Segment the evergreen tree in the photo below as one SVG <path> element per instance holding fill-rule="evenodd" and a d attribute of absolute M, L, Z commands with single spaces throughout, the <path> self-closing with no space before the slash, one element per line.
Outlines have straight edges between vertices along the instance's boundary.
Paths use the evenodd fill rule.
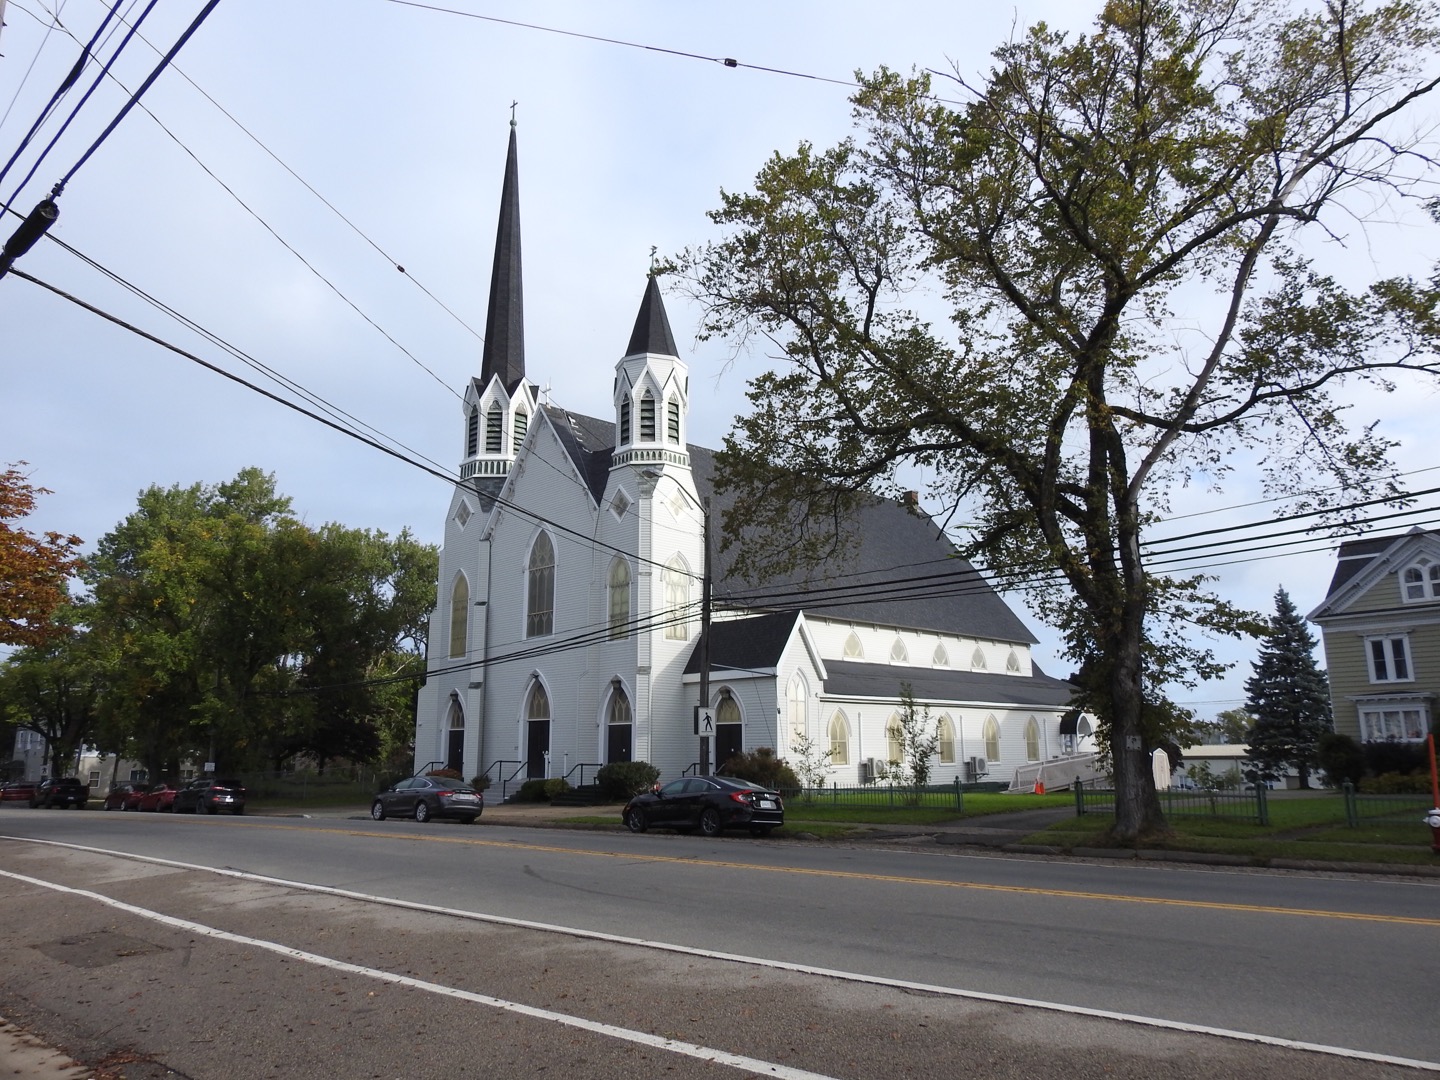
<path fill-rule="evenodd" d="M 1245 682 L 1247 712 L 1255 718 L 1249 736 L 1248 760 L 1262 779 L 1276 779 L 1287 765 L 1298 770 L 1300 786 L 1307 789 L 1319 739 L 1333 729 L 1327 675 L 1314 661 L 1315 640 L 1282 586 L 1275 596 L 1276 611 L 1256 662 L 1252 666 L 1253 676 Z"/>

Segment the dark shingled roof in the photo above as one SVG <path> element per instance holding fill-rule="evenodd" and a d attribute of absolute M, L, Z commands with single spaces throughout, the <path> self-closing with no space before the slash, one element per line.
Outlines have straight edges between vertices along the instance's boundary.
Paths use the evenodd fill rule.
<path fill-rule="evenodd" d="M 648 279 L 647 285 L 625 355 L 630 356 L 646 353 L 678 357 L 678 353 L 662 300 L 656 277 L 652 274 Z"/>
<path fill-rule="evenodd" d="M 742 580 L 722 561 L 716 570 L 713 588 L 718 605 L 733 597 L 734 607 L 801 609 L 821 617 L 932 631 L 986 640 L 1033 644 L 1038 640 L 971 564 L 955 556 L 953 545 L 927 516 L 913 514 L 897 503 L 877 499 L 860 510 L 857 545 L 840 560 L 809 574 L 755 581 Z M 545 406 L 577 468 L 585 478 L 595 504 L 603 498 L 614 445 L 614 423 Z M 712 521 L 718 530 L 722 512 L 732 503 L 730 494 L 715 495 L 713 451 L 692 444 L 687 446 L 698 494 L 713 497 Z M 757 594 L 788 594 L 766 603 Z M 904 593 L 897 595 L 892 583 L 907 582 Z M 826 575 L 833 583 L 826 593 Z"/>
<path fill-rule="evenodd" d="M 773 669 L 778 662 L 799 618 L 799 611 L 789 611 L 742 619 L 717 621 L 711 623 L 710 665 L 712 672 L 724 670 L 759 671 Z M 685 669 L 685 674 L 699 674 L 701 644 L 698 640 Z"/>
<path fill-rule="evenodd" d="M 1373 560 L 1409 533 L 1380 536 L 1369 536 L 1343 542 L 1337 552 L 1336 568 L 1326 595 L 1327 599 L 1367 568 Z"/>
<path fill-rule="evenodd" d="M 497 376 L 511 394 L 525 375 L 520 223 L 518 201 L 518 176 L 516 132 L 512 122 L 507 153 L 489 294 L 481 370 L 481 386 L 487 385 L 493 376 Z"/>
<path fill-rule="evenodd" d="M 902 684 L 908 684 L 916 703 L 963 701 L 1002 702 L 1008 705 L 1054 708 L 1069 705 L 1073 688 L 1066 682 L 1043 674 L 1038 667 L 1032 665 L 1033 676 L 1027 677 L 993 673 L 920 668 L 844 661 L 827 661 L 828 677 L 825 682 L 825 693 L 834 695 L 894 699 L 900 695 Z"/>

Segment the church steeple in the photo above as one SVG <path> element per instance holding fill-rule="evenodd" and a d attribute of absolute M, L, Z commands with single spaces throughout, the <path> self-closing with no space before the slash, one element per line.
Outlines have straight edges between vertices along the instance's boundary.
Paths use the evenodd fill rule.
<path fill-rule="evenodd" d="M 481 375 L 471 381 L 462 401 L 465 414 L 464 454 L 460 469 L 462 479 L 472 480 L 483 499 L 499 493 L 523 444 L 537 405 L 534 388 L 525 378 L 523 312 L 516 130 L 512 115 L 489 295 Z"/>
<path fill-rule="evenodd" d="M 678 355 L 655 275 L 649 275 L 646 289 L 625 355 L 630 356 L 645 353 L 673 356 Z"/>
<path fill-rule="evenodd" d="M 523 310 L 516 126 L 512 116 L 489 294 L 480 380 L 482 385 L 488 384 L 495 375 L 507 391 L 513 393 L 517 383 L 525 378 Z"/>
<path fill-rule="evenodd" d="M 676 466 L 688 470 L 690 464 L 685 442 L 688 419 L 688 369 L 679 357 L 656 277 L 652 271 L 648 278 L 646 288 L 625 354 L 617 365 L 614 392 L 616 439 L 612 468 L 626 467 Z"/>

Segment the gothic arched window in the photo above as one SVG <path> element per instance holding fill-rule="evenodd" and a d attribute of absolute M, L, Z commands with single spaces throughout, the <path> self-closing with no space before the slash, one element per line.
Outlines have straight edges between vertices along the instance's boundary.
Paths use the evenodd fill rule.
<path fill-rule="evenodd" d="M 618 557 L 611 562 L 608 578 L 609 635 L 612 639 L 626 637 L 629 633 L 631 572 L 627 560 Z"/>
<path fill-rule="evenodd" d="M 982 733 L 985 746 L 985 755 L 988 761 L 994 762 L 1000 760 L 1000 726 L 994 717 L 990 715 L 985 722 Z"/>
<path fill-rule="evenodd" d="M 547 534 L 539 533 L 531 550 L 527 571 L 527 604 L 526 637 L 549 635 L 553 632 L 555 556 L 554 546 Z"/>
<path fill-rule="evenodd" d="M 662 572 L 665 600 L 665 638 L 669 640 L 689 640 L 689 608 L 690 577 L 682 559 L 677 554 L 666 566 Z"/>
<path fill-rule="evenodd" d="M 466 656 L 468 649 L 468 630 L 469 596 L 467 579 L 463 573 L 456 576 L 452 589 L 450 613 L 449 656 L 453 658 Z"/>

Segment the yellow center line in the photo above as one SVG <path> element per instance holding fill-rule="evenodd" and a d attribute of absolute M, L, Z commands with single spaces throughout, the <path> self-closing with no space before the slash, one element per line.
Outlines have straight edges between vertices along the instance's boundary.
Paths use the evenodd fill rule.
<path fill-rule="evenodd" d="M 870 882 L 1025 895 L 1059 899 L 1074 899 L 1165 906 L 1249 914 L 1268 914 L 1416 926 L 1440 927 L 1440 918 L 1415 917 L 1183 899 L 1024 886 L 950 881 L 939 879 L 786 866 L 773 866 L 744 862 L 583 849 L 543 844 L 464 837 L 418 836 L 349 828 L 342 830 L 350 835 L 386 839 L 500 848 L 505 850 L 586 856 L 711 869 L 729 869 Z M 265 824 L 265 828 L 313 831 L 316 826 Z"/>

